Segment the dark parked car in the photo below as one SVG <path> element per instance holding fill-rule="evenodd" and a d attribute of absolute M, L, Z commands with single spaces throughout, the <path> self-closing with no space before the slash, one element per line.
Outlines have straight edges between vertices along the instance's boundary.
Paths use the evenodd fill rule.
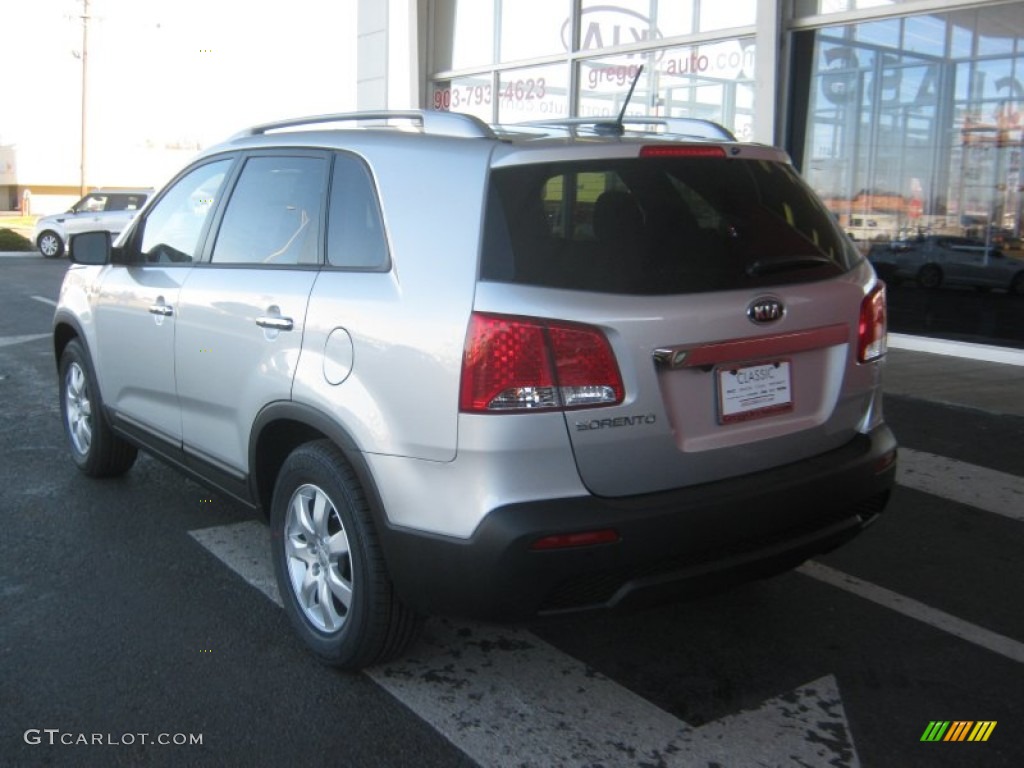
<path fill-rule="evenodd" d="M 906 280 L 914 280 L 924 288 L 937 288 L 941 286 L 965 286 L 985 289 L 1002 288 L 1018 295 L 1024 295 L 1024 261 L 1006 255 L 1000 250 L 981 241 L 968 238 L 936 235 L 928 235 L 909 240 L 902 240 L 873 245 L 868 256 L 880 277 L 893 284 Z"/>

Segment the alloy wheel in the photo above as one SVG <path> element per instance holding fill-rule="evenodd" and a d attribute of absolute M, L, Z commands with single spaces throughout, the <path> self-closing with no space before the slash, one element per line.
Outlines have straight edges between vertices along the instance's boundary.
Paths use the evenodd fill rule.
<path fill-rule="evenodd" d="M 48 232 L 40 237 L 37 245 L 44 256 L 48 258 L 52 258 L 58 256 L 61 250 L 61 243 L 57 235 Z"/>
<path fill-rule="evenodd" d="M 87 376 L 82 368 L 76 361 L 68 366 L 65 379 L 65 415 L 71 440 L 76 451 L 83 456 L 88 455 L 92 442 L 92 406 L 89 393 Z"/>
<path fill-rule="evenodd" d="M 290 584 L 299 605 L 306 619 L 320 632 L 334 633 L 340 630 L 348 617 L 353 595 L 353 563 L 347 534 L 335 505 L 321 488 L 310 484 L 305 484 L 296 489 L 288 503 L 285 524 L 285 554 Z"/>

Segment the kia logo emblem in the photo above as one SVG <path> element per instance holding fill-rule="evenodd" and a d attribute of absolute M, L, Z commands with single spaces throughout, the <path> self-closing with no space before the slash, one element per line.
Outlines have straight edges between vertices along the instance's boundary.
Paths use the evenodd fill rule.
<path fill-rule="evenodd" d="M 770 323 L 778 320 L 783 317 L 785 310 L 783 304 L 778 300 L 771 298 L 758 298 L 749 305 L 747 310 L 747 314 L 750 320 L 755 323 L 762 324 Z"/>

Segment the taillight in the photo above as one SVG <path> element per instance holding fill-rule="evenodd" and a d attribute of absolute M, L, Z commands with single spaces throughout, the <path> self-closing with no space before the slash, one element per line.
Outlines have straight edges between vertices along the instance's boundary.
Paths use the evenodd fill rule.
<path fill-rule="evenodd" d="M 726 157 L 726 152 L 723 147 L 715 145 L 709 146 L 668 144 L 660 145 L 652 144 L 641 147 L 639 154 L 640 158 L 656 157 L 721 158 Z"/>
<path fill-rule="evenodd" d="M 529 318 L 473 313 L 469 325 L 463 360 L 459 409 L 465 412 L 518 412 L 542 409 L 562 409 L 616 405 L 624 400 L 624 390 L 620 373 L 609 343 L 601 331 L 589 326 Z"/>
<path fill-rule="evenodd" d="M 887 350 L 887 308 L 885 287 L 884 283 L 879 283 L 864 299 L 861 306 L 858 333 L 858 360 L 862 363 L 871 362 L 884 356 Z"/>

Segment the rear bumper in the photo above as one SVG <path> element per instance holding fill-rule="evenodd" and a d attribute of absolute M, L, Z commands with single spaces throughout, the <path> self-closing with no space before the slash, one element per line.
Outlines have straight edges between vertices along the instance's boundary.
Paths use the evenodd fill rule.
<path fill-rule="evenodd" d="M 896 440 L 884 424 L 867 435 L 861 435 L 839 449 L 797 463 L 738 478 L 673 491 L 624 498 L 576 497 L 506 505 L 490 512 L 470 539 L 455 539 L 390 527 L 381 533 L 394 584 L 403 600 L 420 612 L 512 621 L 544 613 L 662 601 L 706 591 L 792 568 L 812 556 L 833 549 L 856 535 L 884 509 L 894 481 Z M 543 536 L 611 528 L 621 535 L 617 543 L 547 551 L 531 551 L 531 545 Z"/>

